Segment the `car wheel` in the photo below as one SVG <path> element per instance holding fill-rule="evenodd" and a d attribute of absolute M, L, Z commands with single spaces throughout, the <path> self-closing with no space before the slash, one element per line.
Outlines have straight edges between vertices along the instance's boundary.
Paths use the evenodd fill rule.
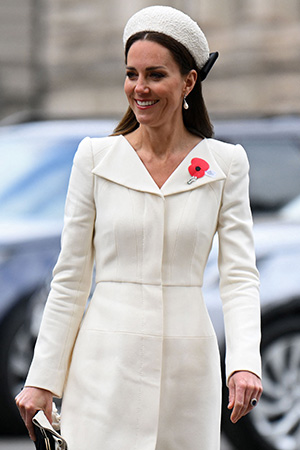
<path fill-rule="evenodd" d="M 224 390 L 223 403 L 223 427 L 226 434 L 231 441 L 238 449 L 251 450 L 299 450 L 300 446 L 300 324 L 300 313 L 299 298 L 271 311 L 263 317 L 262 328 L 262 343 L 261 347 L 262 359 L 262 374 L 264 391 L 258 407 L 234 425 L 229 420 L 230 413 L 226 409 L 228 399 L 228 389 Z"/>
<path fill-rule="evenodd" d="M 2 320 L 0 324 L 0 402 L 1 406 L 0 411 L 0 430 L 1 434 L 20 434 L 26 431 L 25 427 L 15 404 L 14 397 L 22 388 L 32 358 L 35 338 L 30 331 L 30 321 L 27 319 L 29 298 L 27 297 L 19 301 L 6 315 Z"/>

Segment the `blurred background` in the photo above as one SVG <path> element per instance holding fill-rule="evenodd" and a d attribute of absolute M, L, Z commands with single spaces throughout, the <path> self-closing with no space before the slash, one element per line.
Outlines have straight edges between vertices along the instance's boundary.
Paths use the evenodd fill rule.
<path fill-rule="evenodd" d="M 216 138 L 245 146 L 250 163 L 250 201 L 253 214 L 257 264 L 261 275 L 263 396 L 258 407 L 233 427 L 226 408 L 228 394 L 225 385 L 223 393 L 222 450 L 300 450 L 300 74 L 300 0 L 176 0 L 172 1 L 70 0 L 1 0 L 0 7 L 0 403 L 0 448 L 26 450 L 34 447 L 24 436 L 25 431 L 14 403 L 14 397 L 23 385 L 31 359 L 44 305 L 48 294 L 52 270 L 59 251 L 65 198 L 72 161 L 78 144 L 84 136 L 106 136 L 111 132 L 127 107 L 123 86 L 125 72 L 123 55 L 122 32 L 127 19 L 142 7 L 158 4 L 173 6 L 192 16 L 201 26 L 207 37 L 211 51 L 219 51 L 220 57 L 203 86 L 204 97 L 215 128 Z M 204 290 L 206 301 L 219 341 L 223 371 L 225 348 L 221 303 L 218 292 L 217 243 L 213 247 L 206 271 Z"/>
<path fill-rule="evenodd" d="M 0 118 L 26 111 L 38 111 L 47 117 L 80 117 L 119 116 L 124 110 L 126 102 L 123 92 L 124 67 L 122 41 L 122 30 L 128 18 L 139 9 L 159 2 L 143 0 L 133 0 L 129 2 L 113 0 L 1 0 L 0 9 Z M 204 86 L 204 93 L 211 116 L 216 118 L 261 116 L 279 114 L 294 114 L 300 112 L 300 4 L 299 0 L 174 0 L 161 3 L 178 8 L 192 16 L 202 27 L 208 39 L 211 51 L 220 51 L 220 57 Z"/>

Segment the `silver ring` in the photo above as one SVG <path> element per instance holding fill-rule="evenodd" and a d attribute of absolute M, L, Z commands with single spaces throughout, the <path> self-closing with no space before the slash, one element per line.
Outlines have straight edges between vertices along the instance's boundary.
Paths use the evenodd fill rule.
<path fill-rule="evenodd" d="M 253 398 L 250 402 L 251 406 L 254 407 L 256 406 L 258 402 L 256 398 Z"/>

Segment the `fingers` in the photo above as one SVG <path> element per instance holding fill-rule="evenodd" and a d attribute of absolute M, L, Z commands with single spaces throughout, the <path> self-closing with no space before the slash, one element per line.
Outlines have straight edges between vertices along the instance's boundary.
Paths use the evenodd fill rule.
<path fill-rule="evenodd" d="M 35 440 L 35 436 L 33 424 L 32 419 L 38 410 L 43 410 L 45 413 L 50 423 L 52 423 L 52 393 L 46 390 L 32 387 L 26 387 L 15 397 L 16 404 L 20 412 L 22 418 L 28 431 L 29 435 L 32 440 Z"/>
<path fill-rule="evenodd" d="M 231 420 L 235 424 L 239 419 L 247 414 L 255 407 L 251 405 L 251 401 L 254 397 L 258 402 L 262 393 L 262 389 L 261 380 L 254 374 L 250 372 L 244 371 L 239 371 L 241 372 L 236 372 L 230 377 L 229 382 L 229 398 L 228 409 L 232 409 Z"/>
<path fill-rule="evenodd" d="M 34 405 L 28 401 L 28 396 L 26 390 L 24 390 L 19 393 L 15 399 L 18 408 L 29 434 L 29 437 L 33 440 L 35 440 L 35 436 L 34 429 L 32 422 L 32 418 L 35 414 L 37 410 L 35 406 L 36 405 Z"/>

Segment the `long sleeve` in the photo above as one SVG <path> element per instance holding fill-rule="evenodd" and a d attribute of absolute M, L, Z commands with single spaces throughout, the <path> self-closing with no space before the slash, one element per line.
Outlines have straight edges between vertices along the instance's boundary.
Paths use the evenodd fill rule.
<path fill-rule="evenodd" d="M 86 138 L 81 143 L 75 156 L 71 174 L 66 202 L 64 224 L 61 243 L 61 251 L 56 265 L 54 269 L 50 293 L 46 305 L 35 350 L 33 359 L 25 385 L 35 386 L 50 390 L 55 396 L 61 396 L 74 344 L 83 315 L 90 290 L 93 270 L 94 253 L 93 248 L 93 240 L 95 213 L 93 190 L 93 177 L 92 172 L 93 162 L 90 139 Z"/>
<path fill-rule="evenodd" d="M 259 348 L 260 342 L 260 311 L 259 288 L 259 277 L 256 266 L 252 227 L 252 219 L 248 194 L 249 179 L 248 175 L 249 165 L 244 149 L 239 145 L 234 147 L 233 156 L 224 188 L 218 226 L 219 246 L 220 291 L 223 306 L 226 340 L 226 372 L 227 380 L 234 371 L 241 370 L 248 370 L 261 376 L 261 365 Z"/>

